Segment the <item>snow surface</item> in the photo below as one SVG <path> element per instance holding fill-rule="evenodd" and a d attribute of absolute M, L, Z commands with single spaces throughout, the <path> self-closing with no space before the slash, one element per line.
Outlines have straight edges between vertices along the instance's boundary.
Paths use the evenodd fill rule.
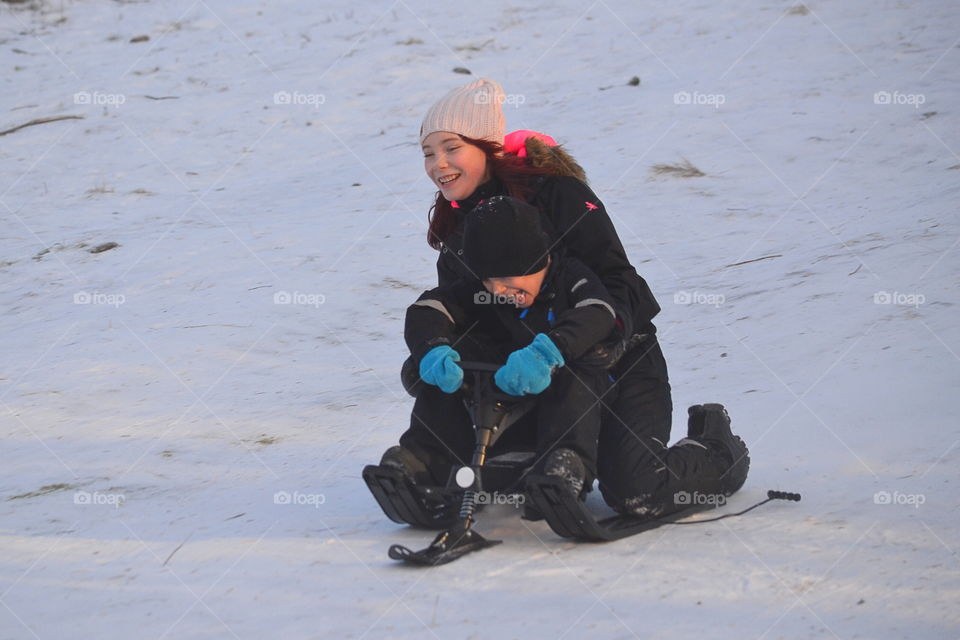
<path fill-rule="evenodd" d="M 0 135 L 0 354 L 0 435 L 0 638 L 676 638 L 960 638 L 958 509 L 960 326 L 958 321 L 960 6 L 950 1 L 810 2 L 739 1 L 650 3 L 389 2 L 49 1 L 0 8 L 0 130 L 58 114 L 84 116 Z M 752 476 L 726 509 L 746 508 L 772 488 L 803 492 L 800 504 L 774 503 L 741 518 L 696 527 L 670 527 L 608 545 L 572 544 L 505 508 L 483 514 L 478 529 L 505 544 L 436 569 L 409 571 L 386 558 L 389 543 L 424 546 L 432 536 L 388 522 L 362 484 L 359 470 L 397 440 L 412 404 L 399 385 L 403 308 L 434 281 L 434 254 L 422 240 L 432 190 L 422 171 L 416 135 L 422 113 L 443 92 L 468 80 L 454 66 L 498 79 L 508 92 L 507 127 L 545 130 L 570 147 L 610 211 L 633 260 L 665 307 L 657 320 L 674 387 L 676 439 L 683 436 L 687 404 L 722 400 L 752 450 Z M 685 159 L 707 175 L 687 179 L 651 169 Z M 88 250 L 106 241 L 120 246 L 97 254 Z"/>

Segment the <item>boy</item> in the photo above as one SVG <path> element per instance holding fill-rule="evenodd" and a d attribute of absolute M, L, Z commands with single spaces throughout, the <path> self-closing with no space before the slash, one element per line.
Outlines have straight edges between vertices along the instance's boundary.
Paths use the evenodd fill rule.
<path fill-rule="evenodd" d="M 612 299 L 594 273 L 578 260 L 550 252 L 549 240 L 540 226 L 540 211 L 520 200 L 497 195 L 478 204 L 467 216 L 464 232 L 463 259 L 472 276 L 424 293 L 406 312 L 405 338 L 423 382 L 418 391 L 409 429 L 401 436 L 400 445 L 386 451 L 380 464 L 401 469 L 416 481 L 445 486 L 451 469 L 470 463 L 474 440 L 472 425 L 457 391 L 463 382 L 463 371 L 456 363 L 462 359 L 505 363 L 494 375 L 495 384 L 509 395 L 538 395 L 535 409 L 507 432 L 495 448 L 524 437 L 536 447 L 537 465 L 545 474 L 562 476 L 572 491 L 583 497 L 596 476 L 596 453 L 601 411 L 600 399 L 610 382 L 605 367 L 591 366 L 583 356 L 610 337 L 616 323 Z"/>

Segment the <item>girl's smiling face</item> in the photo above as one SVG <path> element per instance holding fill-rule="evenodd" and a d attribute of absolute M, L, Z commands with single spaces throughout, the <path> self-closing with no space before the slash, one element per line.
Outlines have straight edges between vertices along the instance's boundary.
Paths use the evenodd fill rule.
<path fill-rule="evenodd" d="M 459 135 L 440 131 L 429 135 L 422 144 L 425 171 L 433 183 L 437 185 L 445 199 L 449 201 L 467 198 L 482 184 L 490 179 L 486 155 L 480 148 L 465 142 Z"/>

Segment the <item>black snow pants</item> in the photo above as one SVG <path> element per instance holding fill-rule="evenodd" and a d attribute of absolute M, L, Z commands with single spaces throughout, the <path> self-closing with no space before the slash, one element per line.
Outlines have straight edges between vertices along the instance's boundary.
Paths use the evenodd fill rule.
<path fill-rule="evenodd" d="M 648 325 L 646 339 L 628 351 L 610 371 L 615 381 L 603 399 L 602 424 L 599 435 L 597 472 L 601 492 L 607 504 L 618 511 L 649 510 L 654 513 L 666 513 L 683 508 L 682 500 L 678 501 L 675 495 L 681 492 L 715 494 L 720 492 L 720 479 L 726 470 L 704 446 L 691 441 L 682 441 L 672 447 L 667 447 L 671 432 L 672 402 L 666 363 L 657 340 L 654 325 Z"/>

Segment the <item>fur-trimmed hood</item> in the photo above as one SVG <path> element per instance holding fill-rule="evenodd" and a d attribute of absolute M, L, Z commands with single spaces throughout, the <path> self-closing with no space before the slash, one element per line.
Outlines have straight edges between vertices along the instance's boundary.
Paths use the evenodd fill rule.
<path fill-rule="evenodd" d="M 552 146 L 535 137 L 531 136 L 526 138 L 524 143 L 527 161 L 533 166 L 546 169 L 556 175 L 574 177 L 588 185 L 587 177 L 584 170 L 575 160 L 570 153 L 565 150 L 562 145 Z"/>

